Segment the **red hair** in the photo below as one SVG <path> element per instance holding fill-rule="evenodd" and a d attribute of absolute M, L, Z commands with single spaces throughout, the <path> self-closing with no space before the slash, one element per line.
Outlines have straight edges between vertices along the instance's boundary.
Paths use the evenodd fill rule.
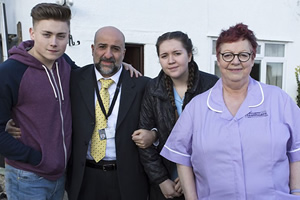
<path fill-rule="evenodd" d="M 243 40 L 248 40 L 252 46 L 253 58 L 255 58 L 256 53 L 256 49 L 258 45 L 256 39 L 256 38 L 252 30 L 248 29 L 248 26 L 242 23 L 239 23 L 234 26 L 232 26 L 227 30 L 222 30 L 217 40 L 216 45 L 216 50 L 217 56 L 220 52 L 220 48 L 221 44 L 226 43 L 230 43 L 238 41 L 242 39 Z"/>

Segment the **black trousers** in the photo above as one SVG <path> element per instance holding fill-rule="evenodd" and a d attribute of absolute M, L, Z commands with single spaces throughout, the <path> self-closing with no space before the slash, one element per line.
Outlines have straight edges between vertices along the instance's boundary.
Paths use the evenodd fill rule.
<path fill-rule="evenodd" d="M 111 170 L 105 171 L 101 169 L 86 166 L 83 180 L 78 199 L 83 200 L 121 200 L 121 196 L 119 186 L 118 178 L 117 174 L 117 170 Z M 110 163 L 105 161 L 101 161 L 97 164 Z"/>

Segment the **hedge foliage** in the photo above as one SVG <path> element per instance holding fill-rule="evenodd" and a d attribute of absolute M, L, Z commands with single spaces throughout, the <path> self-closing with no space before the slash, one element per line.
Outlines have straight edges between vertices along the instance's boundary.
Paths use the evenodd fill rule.
<path fill-rule="evenodd" d="M 300 107 L 300 79 L 299 81 L 300 73 L 300 66 L 297 66 L 295 69 L 295 73 L 297 84 L 297 92 L 296 101 L 298 106 Z"/>

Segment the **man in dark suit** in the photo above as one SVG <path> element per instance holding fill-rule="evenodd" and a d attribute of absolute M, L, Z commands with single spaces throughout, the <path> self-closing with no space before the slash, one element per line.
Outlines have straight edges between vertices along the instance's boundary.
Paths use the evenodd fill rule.
<path fill-rule="evenodd" d="M 90 200 L 147 200 L 148 196 L 148 182 L 144 171 L 139 159 L 138 148 L 132 140 L 131 135 L 138 127 L 140 107 L 145 87 L 149 79 L 145 77 L 131 78 L 129 72 L 123 69 L 122 63 L 125 53 L 125 38 L 122 32 L 114 27 L 103 27 L 96 32 L 93 45 L 91 45 L 94 64 L 89 65 L 72 71 L 71 76 L 71 84 L 70 88 L 71 94 L 72 116 L 73 123 L 72 148 L 72 152 L 67 173 L 67 189 L 69 200 L 85 199 Z M 111 79 L 115 82 L 108 89 L 110 99 L 110 107 L 111 113 L 107 112 L 107 128 L 105 128 L 106 148 L 106 152 L 104 158 L 99 161 L 95 161 L 91 151 L 91 142 L 96 122 L 95 117 L 95 106 L 97 101 L 101 102 L 95 88 L 100 90 L 101 84 L 96 80 L 101 79 Z"/>

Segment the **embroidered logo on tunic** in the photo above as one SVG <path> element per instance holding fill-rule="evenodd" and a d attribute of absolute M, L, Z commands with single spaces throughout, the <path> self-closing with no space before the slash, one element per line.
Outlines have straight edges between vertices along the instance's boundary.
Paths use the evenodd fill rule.
<path fill-rule="evenodd" d="M 252 118 L 263 117 L 267 117 L 268 115 L 266 111 L 261 111 L 259 112 L 251 112 L 246 115 L 247 118 Z"/>

